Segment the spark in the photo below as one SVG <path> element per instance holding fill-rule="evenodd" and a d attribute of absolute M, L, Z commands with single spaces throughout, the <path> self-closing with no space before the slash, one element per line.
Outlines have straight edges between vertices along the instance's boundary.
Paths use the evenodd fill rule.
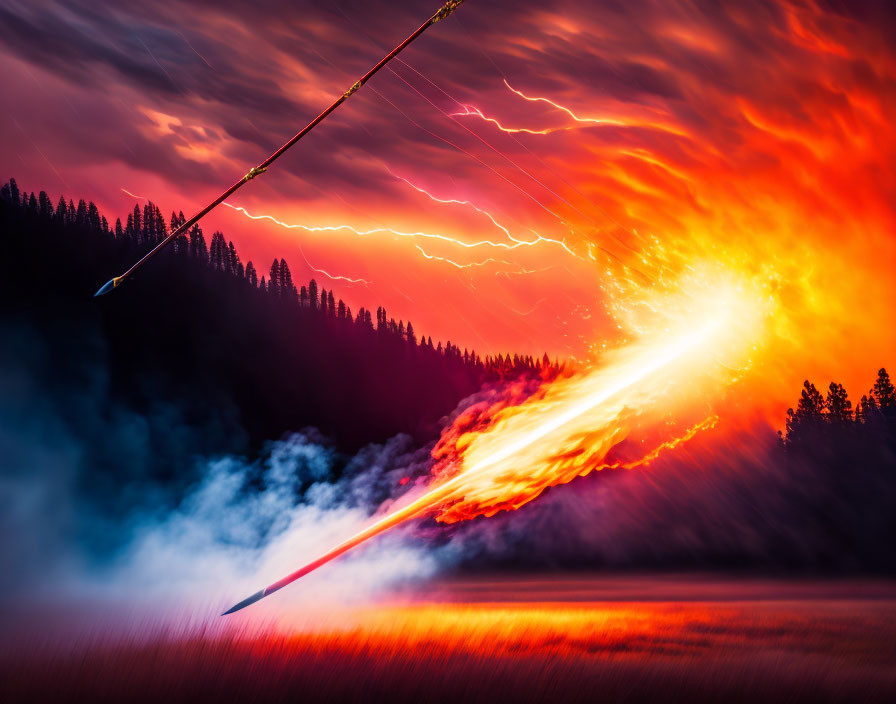
<path fill-rule="evenodd" d="M 124 188 L 119 189 L 129 196 L 133 197 L 133 198 L 145 200 L 146 198 L 144 197 L 133 193 Z"/>
<path fill-rule="evenodd" d="M 689 428 L 685 433 L 662 443 L 649 453 L 636 460 L 628 462 L 619 462 L 601 465 L 596 471 L 607 469 L 632 469 L 648 465 L 665 452 L 673 449 L 690 440 L 699 432 L 715 428 L 720 418 L 716 415 L 711 415 L 702 421 Z"/>

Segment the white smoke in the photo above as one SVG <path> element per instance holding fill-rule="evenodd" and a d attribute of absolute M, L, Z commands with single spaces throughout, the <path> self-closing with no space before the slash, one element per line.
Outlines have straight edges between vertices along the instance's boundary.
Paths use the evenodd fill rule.
<path fill-rule="evenodd" d="M 414 449 L 410 439 L 401 435 L 382 445 L 367 446 L 345 465 L 311 433 L 299 433 L 271 445 L 263 458 L 253 463 L 231 456 L 207 461 L 201 479 L 173 509 L 131 517 L 127 544 L 108 559 L 81 559 L 82 549 L 55 536 L 57 555 L 47 556 L 53 579 L 37 579 L 25 589 L 28 603 L 75 607 L 96 625 L 94 614 L 100 609 L 113 621 L 149 619 L 155 626 L 168 624 L 182 630 L 187 623 L 205 628 L 218 621 L 221 611 L 296 569 L 357 532 L 414 482 L 402 482 L 403 477 L 425 475 L 429 465 L 427 450 Z M 405 585 L 431 576 L 438 568 L 438 558 L 418 541 L 407 540 L 413 526 L 402 526 L 309 575 L 229 620 L 290 617 L 301 622 L 312 621 L 327 610 L 371 602 Z M 53 483 L 32 481 L 30 493 L 52 495 Z M 22 516 L 19 523 L 39 531 L 39 515 Z M 339 470 L 343 478 L 332 479 Z"/>

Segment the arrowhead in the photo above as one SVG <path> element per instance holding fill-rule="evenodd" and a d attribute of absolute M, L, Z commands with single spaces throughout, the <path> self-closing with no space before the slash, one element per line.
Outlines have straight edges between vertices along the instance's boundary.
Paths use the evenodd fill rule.
<path fill-rule="evenodd" d="M 264 588 L 238 603 L 226 611 L 221 614 L 221 616 L 230 614 L 240 610 L 260 600 L 266 596 Z"/>
<path fill-rule="evenodd" d="M 106 294 L 112 291 L 114 288 L 118 286 L 121 277 L 115 277 L 102 286 L 94 295 L 94 297 L 98 297 Z"/>

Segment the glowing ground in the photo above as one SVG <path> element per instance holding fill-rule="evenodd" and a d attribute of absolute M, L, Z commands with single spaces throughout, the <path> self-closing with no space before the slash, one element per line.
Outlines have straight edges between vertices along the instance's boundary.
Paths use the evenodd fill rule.
<path fill-rule="evenodd" d="M 145 623 L 125 634 L 98 632 L 53 645 L 34 630 L 3 649 L 1 698 L 5 701 L 135 701 L 378 701 L 401 702 L 452 701 L 894 701 L 896 690 L 896 585 L 885 582 L 854 581 L 824 582 L 642 578 L 632 579 L 495 580 L 475 579 L 445 583 L 388 605 L 366 606 L 323 616 L 286 612 L 274 622 L 245 619 L 232 621 L 224 631 L 194 626 L 182 632 Z"/>

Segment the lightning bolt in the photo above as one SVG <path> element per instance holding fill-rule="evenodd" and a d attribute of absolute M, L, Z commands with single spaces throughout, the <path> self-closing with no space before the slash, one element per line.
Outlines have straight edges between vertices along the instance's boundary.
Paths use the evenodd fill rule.
<path fill-rule="evenodd" d="M 429 254 L 418 244 L 414 244 L 423 257 L 429 260 L 435 260 L 447 263 L 456 268 L 461 269 L 484 266 L 489 263 L 499 263 L 511 266 L 515 266 L 509 261 L 492 258 L 488 258 L 484 260 L 462 264 L 448 258 Z"/>
<path fill-rule="evenodd" d="M 299 244 L 299 250 L 307 266 L 314 271 L 319 273 L 334 281 L 343 281 L 351 283 L 360 283 L 366 285 L 370 285 L 372 282 L 362 278 L 352 278 L 345 276 L 332 274 L 325 270 L 312 265 L 305 254 L 303 248 Z"/>
<path fill-rule="evenodd" d="M 517 246 L 533 246 L 543 242 L 559 246 L 576 259 L 585 259 L 577 254 L 562 240 L 557 240 L 546 237 L 534 230 L 529 229 L 537 238 L 533 240 L 521 240 L 513 236 L 507 227 L 499 223 L 491 214 L 470 201 L 464 200 L 440 198 L 404 177 L 400 176 L 389 170 L 390 175 L 403 182 L 416 191 L 441 204 L 455 204 L 468 207 L 485 216 L 514 243 L 513 249 Z"/>
<path fill-rule="evenodd" d="M 287 223 L 267 214 L 253 215 L 243 207 L 224 202 L 222 204 L 242 213 L 247 217 L 253 220 L 268 220 L 286 229 L 300 229 L 310 232 L 331 232 L 345 230 L 359 236 L 367 236 L 375 234 L 390 234 L 398 237 L 411 238 L 432 239 L 442 241 L 465 248 L 474 248 L 486 246 L 511 250 L 531 243 L 523 241 L 516 241 L 512 244 L 487 240 L 468 242 L 445 235 L 423 232 L 406 232 L 384 227 L 373 228 L 368 230 L 362 230 L 347 224 L 316 226 L 300 224 Z"/>
<path fill-rule="evenodd" d="M 619 126 L 626 126 L 626 122 L 594 118 L 582 118 L 575 114 L 572 110 L 545 97 L 529 96 L 511 86 L 505 77 L 502 81 L 510 91 L 527 101 L 532 102 L 543 102 L 552 106 L 552 107 L 565 113 L 577 123 L 598 124 L 603 124 Z"/>
<path fill-rule="evenodd" d="M 501 131 L 510 134 L 519 134 L 548 135 L 559 132 L 577 129 L 581 126 L 598 125 L 617 127 L 643 127 L 667 132 L 680 137 L 689 137 L 687 133 L 680 128 L 666 123 L 649 121 L 626 121 L 604 118 L 581 117 L 569 108 L 549 98 L 542 96 L 531 96 L 515 88 L 504 77 L 503 82 L 512 93 L 529 102 L 540 102 L 548 104 L 553 108 L 563 112 L 577 124 L 539 129 L 516 127 L 508 127 L 495 118 L 485 115 L 482 110 L 474 106 L 461 103 L 464 111 L 451 114 L 457 117 L 477 117 L 492 124 Z"/>
<path fill-rule="evenodd" d="M 460 112 L 451 113 L 451 117 L 460 117 L 475 116 L 494 125 L 502 132 L 513 134 L 522 133 L 540 135 L 547 135 L 559 131 L 574 129 L 568 126 L 553 128 L 536 129 L 524 128 L 513 128 L 505 126 L 498 120 L 492 117 L 486 116 L 480 109 L 470 105 L 463 104 L 464 111 Z"/>

